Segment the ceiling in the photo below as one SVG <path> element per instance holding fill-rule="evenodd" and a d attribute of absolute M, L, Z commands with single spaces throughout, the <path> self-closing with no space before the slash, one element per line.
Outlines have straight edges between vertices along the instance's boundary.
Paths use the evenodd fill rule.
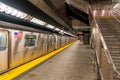
<path fill-rule="evenodd" d="M 64 26 L 68 28 L 70 28 L 71 25 L 67 24 L 62 18 L 57 15 L 55 11 L 52 10 L 54 10 L 54 6 L 52 9 L 51 6 L 50 6 L 46 3 L 49 1 L 49 4 L 51 3 L 52 6 L 52 2 L 50 2 L 50 0 L 28 0 L 30 2 L 44 12 L 48 15 L 50 16 L 55 20 L 60 23 Z"/>
<path fill-rule="evenodd" d="M 8 5 L 17 9 L 30 15 L 35 17 L 48 23 L 59 28 L 64 30 L 68 30 L 72 28 L 68 25 L 57 16 L 54 16 L 54 19 L 53 16 L 47 14 L 47 13 L 35 6 L 27 0 L 21 0 L 23 1 L 17 0 L 2 0 L 0 1 Z M 45 7 L 47 6 L 43 7 L 43 9 L 48 9 Z M 47 11 L 50 13 L 53 11 L 49 12 L 50 10 Z M 47 8 L 49 9 L 49 7 Z"/>
<path fill-rule="evenodd" d="M 67 13 L 66 8 L 65 1 L 69 1 L 67 0 L 0 0 L 3 2 L 7 4 L 20 10 L 29 14 L 46 22 L 51 24 L 64 30 L 71 31 L 75 28 L 73 27 L 72 26 L 72 20 L 78 20 L 72 16 L 71 16 Z M 76 6 L 73 7 L 79 6 L 78 8 L 80 8 L 80 6 L 85 6 L 87 4 L 80 4 L 80 2 L 84 2 L 91 5 L 92 7 L 92 9 L 109 9 L 111 4 L 112 4 L 112 1 L 114 1 L 114 2 L 118 0 L 70 0 L 76 2 Z M 85 7 L 82 7 L 84 11 L 88 8 Z M 80 22 L 82 27 L 83 26 L 86 24 L 82 24 L 82 22 Z"/>

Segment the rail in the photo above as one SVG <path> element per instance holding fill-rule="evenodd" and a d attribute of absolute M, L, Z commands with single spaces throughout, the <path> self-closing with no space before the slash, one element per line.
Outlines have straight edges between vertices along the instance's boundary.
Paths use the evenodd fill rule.
<path fill-rule="evenodd" d="M 111 15 L 113 17 L 120 23 L 120 21 L 112 12 Z"/>
<path fill-rule="evenodd" d="M 93 20 L 95 23 L 96 27 L 97 27 L 100 34 L 100 38 L 102 43 L 105 50 L 105 54 L 107 57 L 109 64 L 112 64 L 113 68 L 113 69 L 117 74 L 119 79 L 120 77 L 120 72 L 118 72 L 113 61 L 107 46 L 103 37 L 100 29 L 98 25 L 96 19 L 95 21 L 95 17 L 93 17 L 93 14 L 90 15 L 92 15 L 93 19 Z M 91 13 L 92 13 L 92 10 L 90 4 L 89 7 Z"/>

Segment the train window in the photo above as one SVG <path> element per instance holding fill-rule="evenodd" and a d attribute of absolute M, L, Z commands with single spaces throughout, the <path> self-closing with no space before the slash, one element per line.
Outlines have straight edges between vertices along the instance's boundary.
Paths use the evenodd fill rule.
<path fill-rule="evenodd" d="M 7 34 L 2 32 L 0 32 L 0 50 L 5 50 L 7 47 Z"/>
<path fill-rule="evenodd" d="M 25 47 L 31 47 L 36 45 L 36 35 L 27 35 L 25 36 L 26 42 L 25 43 Z"/>

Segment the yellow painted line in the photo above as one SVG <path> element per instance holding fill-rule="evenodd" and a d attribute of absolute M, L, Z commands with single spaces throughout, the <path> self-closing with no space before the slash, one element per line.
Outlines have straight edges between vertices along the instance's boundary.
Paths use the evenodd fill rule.
<path fill-rule="evenodd" d="M 94 18 L 114 18 L 111 16 L 97 16 Z"/>
<path fill-rule="evenodd" d="M 52 52 L 48 54 L 37 59 L 23 65 L 14 69 L 7 72 L 1 75 L 0 76 L 0 80 L 11 80 L 16 77 L 23 73 L 24 72 L 39 64 L 53 56 L 59 52 L 72 45 L 74 42 L 71 43 L 66 46 Z M 76 42 L 76 41 L 75 40 L 75 42 Z"/>

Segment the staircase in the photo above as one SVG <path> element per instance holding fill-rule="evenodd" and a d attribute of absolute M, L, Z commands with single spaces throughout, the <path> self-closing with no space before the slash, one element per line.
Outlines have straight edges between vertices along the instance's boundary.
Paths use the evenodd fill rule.
<path fill-rule="evenodd" d="M 120 73 L 120 26 L 117 22 L 116 24 L 116 19 L 112 18 L 105 18 L 107 19 L 103 18 L 98 18 L 100 19 L 96 19 L 99 27 L 104 39 L 110 53 L 112 59 L 117 71 Z M 120 80 L 120 79 L 114 79 L 116 80 Z"/>

